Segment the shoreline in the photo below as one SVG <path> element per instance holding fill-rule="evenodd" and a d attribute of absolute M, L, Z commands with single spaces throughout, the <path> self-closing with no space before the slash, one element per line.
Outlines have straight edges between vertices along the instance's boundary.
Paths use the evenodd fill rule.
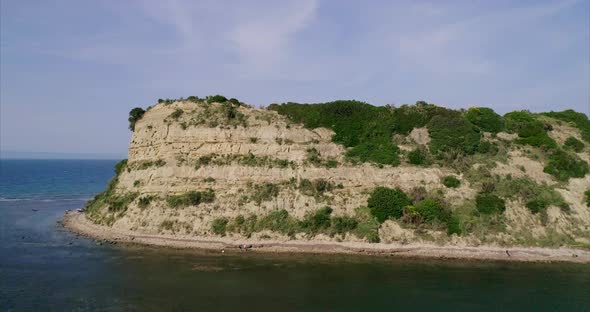
<path fill-rule="evenodd" d="M 586 250 L 570 248 L 512 247 L 479 246 L 475 247 L 451 246 L 442 246 L 413 243 L 404 245 L 379 243 L 310 241 L 299 240 L 275 241 L 236 240 L 227 238 L 190 236 L 186 237 L 176 237 L 169 235 L 153 235 L 136 233 L 129 231 L 116 231 L 109 227 L 95 224 L 86 218 L 85 214 L 69 210 L 63 217 L 61 223 L 63 227 L 77 234 L 100 240 L 116 243 L 156 246 L 168 248 L 212 250 L 221 252 L 246 250 L 252 252 L 283 253 L 338 254 L 389 256 L 401 258 L 414 258 L 452 260 L 507 261 L 520 262 L 565 262 L 590 264 L 590 251 Z"/>

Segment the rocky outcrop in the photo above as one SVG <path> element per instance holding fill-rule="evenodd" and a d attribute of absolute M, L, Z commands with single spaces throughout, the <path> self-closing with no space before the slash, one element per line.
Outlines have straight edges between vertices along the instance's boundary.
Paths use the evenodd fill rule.
<path fill-rule="evenodd" d="M 350 216 L 355 214 L 358 207 L 366 206 L 369 194 L 376 186 L 397 187 L 409 193 L 414 189 L 423 187 L 426 192 L 439 192 L 457 210 L 466 201 L 473 201 L 478 190 L 465 179 L 459 188 L 445 188 L 442 184 L 443 177 L 458 173 L 453 169 L 434 165 L 428 167 L 403 164 L 399 166 L 378 166 L 374 164 L 353 162 L 345 158 L 346 147 L 332 142 L 333 131 L 324 128 L 310 129 L 294 123 L 273 111 L 241 106 L 230 112 L 225 104 L 213 103 L 178 102 L 168 104 L 159 104 L 149 109 L 135 125 L 135 130 L 130 144 L 127 165 L 118 177 L 113 193 L 121 195 L 135 194 L 123 211 L 113 211 L 108 207 L 102 207 L 99 216 L 112 215 L 109 224 L 119 230 L 148 234 L 214 235 L 213 224 L 216 219 L 225 218 L 232 220 L 239 216 L 264 216 L 274 211 L 285 210 L 293 217 L 299 219 L 323 207 L 331 206 L 333 216 Z M 557 208 L 550 210 L 548 224 L 542 225 L 538 218 L 522 207 L 524 203 L 510 202 L 506 215 L 509 233 L 490 237 L 490 241 L 515 242 L 510 235 L 525 231 L 525 225 L 544 229 L 531 236 L 538 237 L 546 234 L 545 225 L 560 233 L 585 239 L 583 233 L 590 224 L 590 217 L 586 207 L 581 204 L 582 192 L 590 186 L 590 180 L 588 176 L 581 179 L 574 179 L 560 191 L 572 207 L 574 212 L 566 215 Z M 378 232 L 383 242 L 452 240 L 443 230 L 404 229 L 396 221 L 387 221 Z M 512 162 L 498 163 L 496 174 L 539 178 L 539 183 L 554 184 L 550 176 L 543 173 L 520 153 L 512 152 L 508 155 Z M 167 200 L 172 196 L 212 190 L 215 195 L 214 201 L 185 205 L 181 208 L 173 208 Z M 427 129 L 421 128 L 410 132 L 408 141 L 425 146 L 430 142 Z M 366 240 L 348 232 L 331 237 L 324 235 L 307 238 L 322 240 Z M 469 235 L 461 238 L 453 237 L 452 242 L 465 245 L 476 244 L 481 240 Z M 289 238 L 272 231 L 259 231 L 256 237 Z M 519 164 L 523 165 L 524 171 L 513 168 Z M 313 188 L 321 183 L 322 189 Z M 226 235 L 243 235 L 238 232 Z"/>

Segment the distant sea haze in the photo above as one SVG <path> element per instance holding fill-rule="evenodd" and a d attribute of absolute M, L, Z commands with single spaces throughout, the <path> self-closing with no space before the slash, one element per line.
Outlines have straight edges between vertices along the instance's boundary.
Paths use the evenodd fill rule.
<path fill-rule="evenodd" d="M 127 157 L 125 153 L 74 153 L 52 152 L 36 152 L 24 151 L 8 150 L 0 149 L 0 159 L 112 159 L 119 160 L 123 159 Z"/>

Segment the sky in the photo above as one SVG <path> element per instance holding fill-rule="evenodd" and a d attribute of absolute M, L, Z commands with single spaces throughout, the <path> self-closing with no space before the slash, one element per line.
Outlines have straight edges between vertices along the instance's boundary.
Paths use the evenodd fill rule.
<path fill-rule="evenodd" d="M 590 115 L 590 0 L 536 1 L 376 1 L 364 0 L 198 1 L 131 1 L 109 0 L 95 1 L 73 0 L 64 1 L 0 0 L 0 151 L 60 153 L 125 156 L 131 133 L 127 128 L 127 116 L 131 107 L 152 105 L 159 99 L 222 94 L 256 106 L 290 101 L 312 103 L 343 99 L 356 99 L 376 105 L 414 103 L 421 100 L 452 108 L 487 106 L 501 113 L 523 109 L 538 111 L 573 109 Z"/>

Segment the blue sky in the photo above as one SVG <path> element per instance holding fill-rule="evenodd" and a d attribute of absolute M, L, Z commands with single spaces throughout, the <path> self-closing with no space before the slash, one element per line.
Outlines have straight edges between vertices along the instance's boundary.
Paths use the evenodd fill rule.
<path fill-rule="evenodd" d="M 134 106 L 150 106 L 159 98 L 221 93 L 255 105 L 267 105 L 274 102 L 320 102 L 338 99 L 357 99 L 377 105 L 413 103 L 422 100 L 449 107 L 489 106 L 502 113 L 518 109 L 537 111 L 572 109 L 590 114 L 590 1 L 373 1 L 297 0 L 275 1 L 80 1 L 41 1 L 1 0 L 0 91 L 0 150 L 45 152 L 125 154 L 131 133 L 127 129 L 127 113 Z"/>

